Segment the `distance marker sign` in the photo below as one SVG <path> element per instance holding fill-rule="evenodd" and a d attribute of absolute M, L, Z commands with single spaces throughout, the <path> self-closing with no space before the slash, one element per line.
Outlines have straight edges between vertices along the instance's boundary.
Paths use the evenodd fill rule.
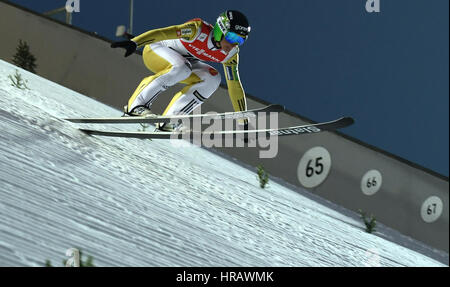
<path fill-rule="evenodd" d="M 381 173 L 377 170 L 370 170 L 362 177 L 361 182 L 361 189 L 364 194 L 369 196 L 373 195 L 377 192 L 378 192 L 381 187 L 382 183 L 382 177 Z"/>
<path fill-rule="evenodd" d="M 431 223 L 437 220 L 441 216 L 443 209 L 443 203 L 441 199 L 439 197 L 435 196 L 431 196 L 423 202 L 421 209 L 421 216 L 424 221 L 428 223 Z"/>
<path fill-rule="evenodd" d="M 297 169 L 297 173 L 299 181 L 304 187 L 308 188 L 312 188 L 316 187 L 325 181 L 328 175 L 331 168 L 331 157 L 329 152 L 325 148 L 321 147 L 314 147 L 307 151 L 303 156 L 300 161 Z"/>

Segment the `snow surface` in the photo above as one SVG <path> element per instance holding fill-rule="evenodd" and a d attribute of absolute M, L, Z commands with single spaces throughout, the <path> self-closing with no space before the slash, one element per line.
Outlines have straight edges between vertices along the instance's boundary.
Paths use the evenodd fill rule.
<path fill-rule="evenodd" d="M 420 253 L 397 244 L 381 236 L 366 233 L 359 217 L 346 215 L 292 189 L 273 181 L 264 190 L 259 187 L 255 172 L 205 149 L 185 143 L 183 147 L 177 147 L 164 140 L 125 139 L 88 136 L 77 130 L 78 125 L 63 121 L 65 117 L 116 116 L 121 112 L 96 101 L 4 62 L 0 63 L 0 266 L 43 266 L 46 259 L 61 267 L 67 248 L 80 247 L 85 254 L 92 255 L 96 266 L 447 266 Z M 7 76 L 13 74 L 16 69 L 27 79 L 29 90 L 23 91 L 12 86 Z M 123 126 L 100 125 L 96 128 L 139 129 L 139 125 Z M 407 238 L 413 246 L 424 246 Z"/>

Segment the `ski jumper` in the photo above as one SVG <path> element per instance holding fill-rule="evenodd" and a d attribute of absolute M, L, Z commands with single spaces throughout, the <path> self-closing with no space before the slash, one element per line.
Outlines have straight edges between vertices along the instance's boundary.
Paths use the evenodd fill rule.
<path fill-rule="evenodd" d="M 221 82 L 221 76 L 217 70 L 204 62 L 211 62 L 222 63 L 225 72 L 229 95 L 235 111 L 245 111 L 247 108 L 245 94 L 238 74 L 239 48 L 235 47 L 228 53 L 215 47 L 212 41 L 213 37 L 213 26 L 200 19 L 194 19 L 182 24 L 148 31 L 132 39 L 138 47 L 145 46 L 143 52 L 143 61 L 146 66 L 154 75 L 144 78 L 131 97 L 128 102 L 128 112 L 138 106 L 145 106 L 149 108 L 156 98 L 169 87 L 179 83 L 187 84 L 184 88 L 175 95 L 165 110 L 163 115 L 188 114 L 200 105 L 216 91 Z"/>

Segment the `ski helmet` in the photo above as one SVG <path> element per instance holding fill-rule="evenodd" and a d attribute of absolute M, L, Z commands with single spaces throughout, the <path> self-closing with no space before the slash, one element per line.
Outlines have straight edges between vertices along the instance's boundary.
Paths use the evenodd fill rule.
<path fill-rule="evenodd" d="M 229 42 L 233 44 L 238 43 L 236 44 L 242 45 L 246 40 L 251 29 L 246 16 L 240 12 L 235 10 L 227 10 L 218 17 L 215 25 L 214 26 L 213 34 L 215 41 L 220 42 L 223 36 Z"/>

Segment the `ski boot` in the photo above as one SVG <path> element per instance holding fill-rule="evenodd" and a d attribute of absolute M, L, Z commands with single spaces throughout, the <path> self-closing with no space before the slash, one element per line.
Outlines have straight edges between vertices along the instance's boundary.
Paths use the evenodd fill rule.
<path fill-rule="evenodd" d="M 172 123 L 157 123 L 156 126 L 155 132 L 159 131 L 166 132 L 181 132 L 183 129 L 181 122 L 176 124 Z"/>
<path fill-rule="evenodd" d="M 156 116 L 156 114 L 151 111 L 151 109 L 145 106 L 141 105 L 134 108 L 129 112 L 128 111 L 128 107 L 126 104 L 124 107 L 124 114 L 130 116 Z"/>

